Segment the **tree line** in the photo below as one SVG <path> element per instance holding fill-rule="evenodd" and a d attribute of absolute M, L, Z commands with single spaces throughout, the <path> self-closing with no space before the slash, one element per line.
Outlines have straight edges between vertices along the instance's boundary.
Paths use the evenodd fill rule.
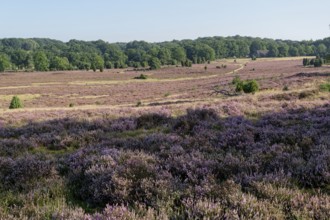
<path fill-rule="evenodd" d="M 314 41 L 295 41 L 266 39 L 237 36 L 232 37 L 211 37 L 199 38 L 195 40 L 186 40 L 155 43 L 150 43 L 143 41 L 135 41 L 127 43 L 109 43 L 101 40 L 88 42 L 86 41 L 72 40 L 65 42 L 50 39 L 38 38 L 23 39 L 17 38 L 12 38 L 0 39 L 0 72 L 7 71 L 18 71 L 22 70 L 29 71 L 70 70 L 98 70 L 103 71 L 103 69 L 134 67 L 135 68 L 147 68 L 156 69 L 163 65 L 181 65 L 203 63 L 217 59 L 232 57 L 240 58 L 243 57 L 258 57 L 262 56 L 271 57 L 304 56 L 324 56 L 330 52 L 330 38 Z"/>

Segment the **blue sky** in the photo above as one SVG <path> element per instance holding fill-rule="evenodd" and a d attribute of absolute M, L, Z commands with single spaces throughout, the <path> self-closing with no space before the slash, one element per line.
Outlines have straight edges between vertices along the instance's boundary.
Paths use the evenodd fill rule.
<path fill-rule="evenodd" d="M 236 35 L 282 39 L 300 40 L 321 39 L 330 36 L 329 26 L 330 22 L 330 0 L 241 0 L 232 1 L 214 0 L 82 0 L 5 0 L 1 2 L 0 13 L 0 38 L 15 37 L 43 37 L 67 41 L 71 39 L 88 40 L 96 40 L 100 39 L 110 42 L 126 42 L 134 40 L 143 40 L 151 42 L 169 41 L 175 39 L 193 39 L 208 36 L 232 36 Z"/>

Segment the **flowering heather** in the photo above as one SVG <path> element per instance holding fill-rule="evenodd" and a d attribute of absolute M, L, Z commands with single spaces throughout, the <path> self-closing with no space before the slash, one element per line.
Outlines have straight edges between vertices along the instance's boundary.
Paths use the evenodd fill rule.
<path fill-rule="evenodd" d="M 328 219 L 330 209 L 330 93 L 319 86 L 328 83 L 329 67 L 305 68 L 299 60 L 268 60 L 258 59 L 257 61 L 219 62 L 228 68 L 216 68 L 219 63 L 210 64 L 206 71 L 203 65 L 195 65 L 191 68 L 164 68 L 147 72 L 148 79 L 140 82 L 132 79 L 141 73 L 136 71 L 119 72 L 112 70 L 102 73 L 80 72 L 16 73 L 10 76 L 4 74 L 0 86 L 0 106 L 7 108 L 0 111 L 0 219 L 152 219 Z M 253 94 L 236 94 L 232 96 L 211 93 L 215 87 L 231 92 L 235 89 L 231 83 L 236 75 L 243 80 L 256 80 L 260 85 L 260 91 Z M 26 104 L 23 110 L 9 110 L 8 105 L 13 95 L 18 95 Z"/>
<path fill-rule="evenodd" d="M 289 218 L 312 219 L 327 219 L 330 208 L 329 186 L 330 182 L 330 113 L 328 103 L 312 109 L 301 108 L 264 115 L 254 121 L 241 116 L 220 117 L 214 109 L 189 109 L 186 114 L 175 118 L 165 114 L 151 113 L 135 117 L 107 118 L 91 120 L 61 119 L 27 123 L 21 126 L 5 126 L 0 128 L 0 192 L 4 199 L 0 204 L 1 218 L 95 219 L 254 219 L 278 219 Z M 28 199 L 38 191 L 38 200 Z M 57 184 L 47 184 L 50 180 Z"/>

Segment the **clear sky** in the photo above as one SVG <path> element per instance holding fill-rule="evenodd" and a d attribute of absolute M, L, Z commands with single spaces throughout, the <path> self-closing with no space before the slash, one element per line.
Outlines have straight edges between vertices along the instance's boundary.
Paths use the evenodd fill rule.
<path fill-rule="evenodd" d="M 322 39 L 330 36 L 329 26 L 330 22 L 330 0 L 237 0 L 233 1 L 227 0 L 116 0 L 0 0 L 0 38 L 15 37 L 43 37 L 67 41 L 71 39 L 88 40 L 96 40 L 100 39 L 110 42 L 126 42 L 134 40 L 143 40 L 151 42 L 169 41 L 175 39 L 194 39 L 207 36 L 232 36 L 236 35 L 278 39 L 304 40 L 317 39 Z"/>

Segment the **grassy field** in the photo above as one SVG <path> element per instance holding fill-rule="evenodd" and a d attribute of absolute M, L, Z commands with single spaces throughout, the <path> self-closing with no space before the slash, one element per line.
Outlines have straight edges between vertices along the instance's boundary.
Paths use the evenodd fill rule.
<path fill-rule="evenodd" d="M 303 67 L 301 58 L 281 58 L 277 59 L 260 59 L 253 61 L 249 59 L 221 60 L 204 65 L 195 65 L 191 68 L 171 66 L 152 71 L 118 70 L 106 70 L 102 72 L 57 72 L 3 73 L 0 77 L 0 219 L 328 219 L 330 210 L 330 67 Z M 243 80 L 257 80 L 261 90 L 253 94 L 236 93 L 232 80 L 238 76 Z M 15 94 L 24 102 L 24 108 L 12 110 L 8 108 L 11 99 Z M 214 94 L 214 89 L 222 89 L 234 95 Z M 147 80 L 135 79 L 141 73 L 148 76 Z"/>

